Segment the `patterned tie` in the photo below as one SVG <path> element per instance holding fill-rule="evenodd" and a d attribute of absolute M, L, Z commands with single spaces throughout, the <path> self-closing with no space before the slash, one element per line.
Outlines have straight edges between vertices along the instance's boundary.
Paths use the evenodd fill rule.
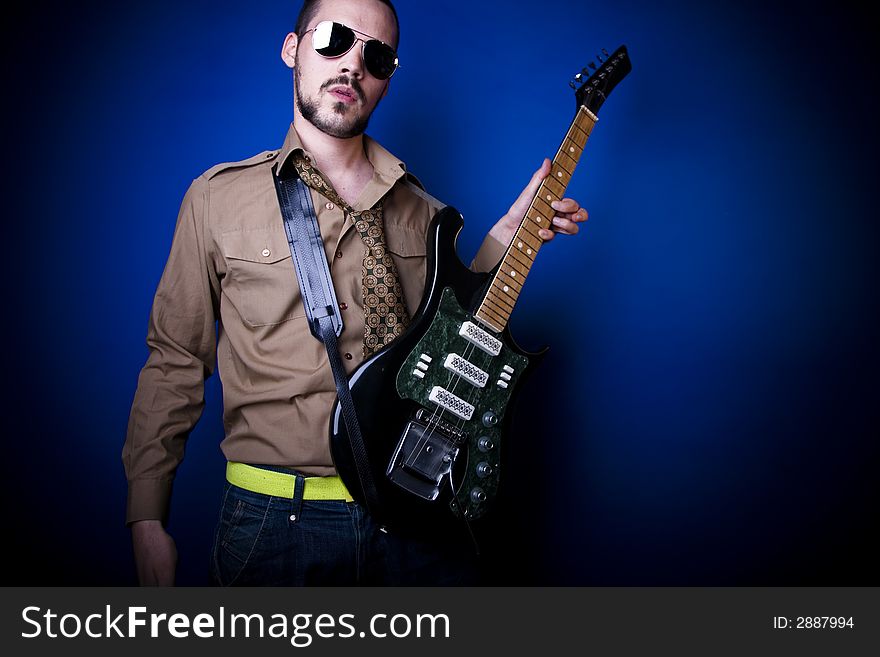
<path fill-rule="evenodd" d="M 391 255 L 386 251 L 383 215 L 383 205 L 381 199 L 372 209 L 356 211 L 341 198 L 332 186 L 312 164 L 298 151 L 293 158 L 295 169 L 302 180 L 310 187 L 343 209 L 345 214 L 351 218 L 366 247 L 362 270 L 362 286 L 365 327 L 363 353 L 366 358 L 391 342 L 402 333 L 410 322 L 396 268 Z"/>

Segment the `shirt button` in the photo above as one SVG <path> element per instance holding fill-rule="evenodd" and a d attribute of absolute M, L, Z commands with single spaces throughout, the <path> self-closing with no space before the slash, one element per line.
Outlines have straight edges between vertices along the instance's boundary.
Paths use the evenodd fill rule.
<path fill-rule="evenodd" d="M 338 250 L 335 255 L 337 259 L 344 257 L 343 256 L 343 254 L 341 250 Z"/>
<path fill-rule="evenodd" d="M 347 360 L 351 360 L 353 357 L 351 353 L 346 352 L 344 355 L 345 359 Z"/>
<path fill-rule="evenodd" d="M 325 206 L 326 209 L 329 210 L 333 210 L 335 206 L 332 202 L 327 202 Z"/>
<path fill-rule="evenodd" d="M 271 252 L 270 251 L 268 248 L 262 250 L 261 255 L 264 257 L 269 257 Z"/>
<path fill-rule="evenodd" d="M 343 302 L 344 303 L 340 303 L 339 306 L 341 310 L 345 310 L 348 308 L 347 304 Z"/>

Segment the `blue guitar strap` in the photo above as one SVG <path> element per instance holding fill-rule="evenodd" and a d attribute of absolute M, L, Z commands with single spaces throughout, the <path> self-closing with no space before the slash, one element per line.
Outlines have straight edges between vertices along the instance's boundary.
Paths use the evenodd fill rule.
<path fill-rule="evenodd" d="M 337 339 L 344 328 L 316 216 L 308 188 L 298 175 L 279 177 L 274 167 L 273 175 L 284 225 L 302 295 L 311 333 L 325 345 L 359 478 L 367 511 L 377 520 L 381 518 L 378 495 L 360 429 L 347 377 L 338 348 Z"/>

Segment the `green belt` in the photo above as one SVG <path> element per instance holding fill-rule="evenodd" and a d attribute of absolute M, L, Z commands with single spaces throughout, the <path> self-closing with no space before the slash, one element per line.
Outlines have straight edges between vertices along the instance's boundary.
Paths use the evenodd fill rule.
<path fill-rule="evenodd" d="M 226 478 L 229 483 L 246 490 L 267 495 L 292 499 L 294 495 L 296 476 L 292 474 L 288 474 L 264 469 L 237 462 L 227 462 Z M 303 500 L 343 500 L 350 502 L 354 500 L 338 476 L 326 477 L 305 477 Z"/>

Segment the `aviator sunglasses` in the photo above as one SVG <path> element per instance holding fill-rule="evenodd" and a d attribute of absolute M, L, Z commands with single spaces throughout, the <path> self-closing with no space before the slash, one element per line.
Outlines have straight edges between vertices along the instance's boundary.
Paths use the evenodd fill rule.
<path fill-rule="evenodd" d="M 350 51 L 359 39 L 363 44 L 362 55 L 366 70 L 374 77 L 381 80 L 389 79 L 399 66 L 399 62 L 396 51 L 387 44 L 361 32 L 357 32 L 351 28 L 343 24 L 331 21 L 322 21 L 313 28 L 304 32 L 302 36 L 313 31 L 312 41 L 314 49 L 321 56 L 327 58 L 334 58 L 342 56 Z"/>

